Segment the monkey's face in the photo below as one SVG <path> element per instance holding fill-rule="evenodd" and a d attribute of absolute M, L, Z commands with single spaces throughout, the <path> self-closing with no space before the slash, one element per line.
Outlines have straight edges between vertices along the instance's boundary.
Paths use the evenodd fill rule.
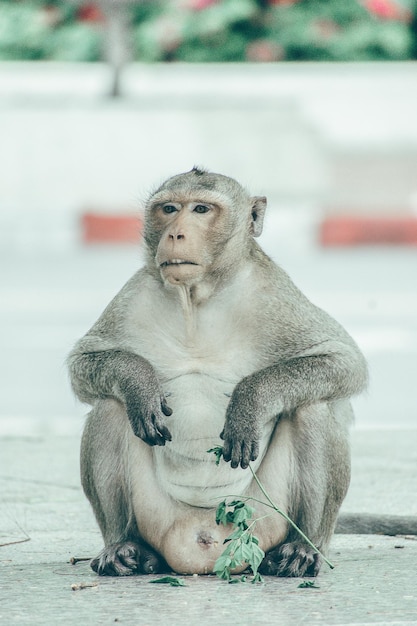
<path fill-rule="evenodd" d="M 217 254 L 220 241 L 221 225 L 224 221 L 224 214 L 218 205 L 197 200 L 185 200 L 181 201 L 167 201 L 154 206 L 152 215 L 153 227 L 159 235 L 159 242 L 156 249 L 155 260 L 163 280 L 175 285 L 182 284 L 190 285 L 200 281 L 210 272 Z"/>
<path fill-rule="evenodd" d="M 264 197 L 251 198 L 237 181 L 219 174 L 214 174 L 196 168 L 188 172 L 170 178 L 151 196 L 146 206 L 145 231 L 145 240 L 149 256 L 148 264 L 154 270 L 156 266 L 165 283 L 191 286 L 205 279 L 216 279 L 227 274 L 232 270 L 240 266 L 243 253 L 250 251 L 249 239 L 260 234 L 266 202 Z"/>

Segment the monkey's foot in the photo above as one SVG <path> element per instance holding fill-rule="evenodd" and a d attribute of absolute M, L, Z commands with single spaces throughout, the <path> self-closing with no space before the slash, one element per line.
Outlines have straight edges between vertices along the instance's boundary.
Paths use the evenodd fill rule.
<path fill-rule="evenodd" d="M 126 576 L 136 574 L 146 574 L 167 572 L 168 568 L 164 560 L 153 550 L 148 546 L 138 543 L 130 541 L 126 541 L 110 545 L 104 548 L 90 563 L 91 568 L 99 575 L 116 576 Z"/>
<path fill-rule="evenodd" d="M 292 542 L 281 545 L 267 553 L 261 564 L 259 569 L 262 574 L 285 577 L 317 576 L 321 566 L 321 558 L 309 545 L 299 542 Z"/>

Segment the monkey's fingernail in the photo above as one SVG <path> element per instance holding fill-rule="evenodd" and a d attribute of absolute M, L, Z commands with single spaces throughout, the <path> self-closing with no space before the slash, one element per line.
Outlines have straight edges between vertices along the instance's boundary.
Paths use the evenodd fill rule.
<path fill-rule="evenodd" d="M 166 415 L 170 415 L 172 412 L 172 410 L 168 405 L 166 397 L 168 397 L 165 395 L 163 396 L 162 396 L 160 400 L 161 406 L 162 409 L 165 414 Z"/>

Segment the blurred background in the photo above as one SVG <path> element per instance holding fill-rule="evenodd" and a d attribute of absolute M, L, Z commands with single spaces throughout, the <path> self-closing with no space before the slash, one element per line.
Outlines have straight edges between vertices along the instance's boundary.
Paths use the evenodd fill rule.
<path fill-rule="evenodd" d="M 417 0 L 171 0 L 162 1 L 104 0 L 93 2 L 46 0 L 0 0 L 0 375 L 0 435 L 79 432 L 86 408 L 76 403 L 69 390 L 64 361 L 73 343 L 90 327 L 110 299 L 141 263 L 141 202 L 164 178 L 198 165 L 238 178 L 254 194 L 267 194 L 270 206 L 261 244 L 314 302 L 328 311 L 346 326 L 369 359 L 371 375 L 370 391 L 355 402 L 358 429 L 416 428 L 417 418 L 415 387 L 417 340 Z"/>

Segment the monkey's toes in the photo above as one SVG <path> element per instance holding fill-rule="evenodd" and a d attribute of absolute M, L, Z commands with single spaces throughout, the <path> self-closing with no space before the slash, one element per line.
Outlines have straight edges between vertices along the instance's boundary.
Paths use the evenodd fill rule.
<path fill-rule="evenodd" d="M 90 567 L 98 574 L 104 576 L 126 576 L 136 574 L 162 573 L 168 571 L 168 567 L 165 562 L 155 551 L 148 547 L 135 542 L 128 542 L 113 544 L 104 548 L 95 559 L 91 560 Z"/>
<path fill-rule="evenodd" d="M 166 573 L 170 571 L 170 569 L 164 559 L 155 551 L 149 547 L 141 546 L 140 553 L 140 558 L 139 567 L 140 573 L 147 574 L 151 574 Z"/>
<path fill-rule="evenodd" d="M 310 576 L 315 577 L 319 572 L 321 565 L 321 560 L 319 555 L 309 546 L 301 542 L 292 542 L 281 545 L 267 553 L 259 569 L 262 574 L 283 577 L 297 577 Z"/>
<path fill-rule="evenodd" d="M 98 574 L 104 576 L 126 576 L 136 573 L 139 565 L 139 553 L 140 549 L 138 545 L 132 542 L 121 543 L 113 544 L 104 548 L 95 559 L 91 560 L 90 567 Z"/>

